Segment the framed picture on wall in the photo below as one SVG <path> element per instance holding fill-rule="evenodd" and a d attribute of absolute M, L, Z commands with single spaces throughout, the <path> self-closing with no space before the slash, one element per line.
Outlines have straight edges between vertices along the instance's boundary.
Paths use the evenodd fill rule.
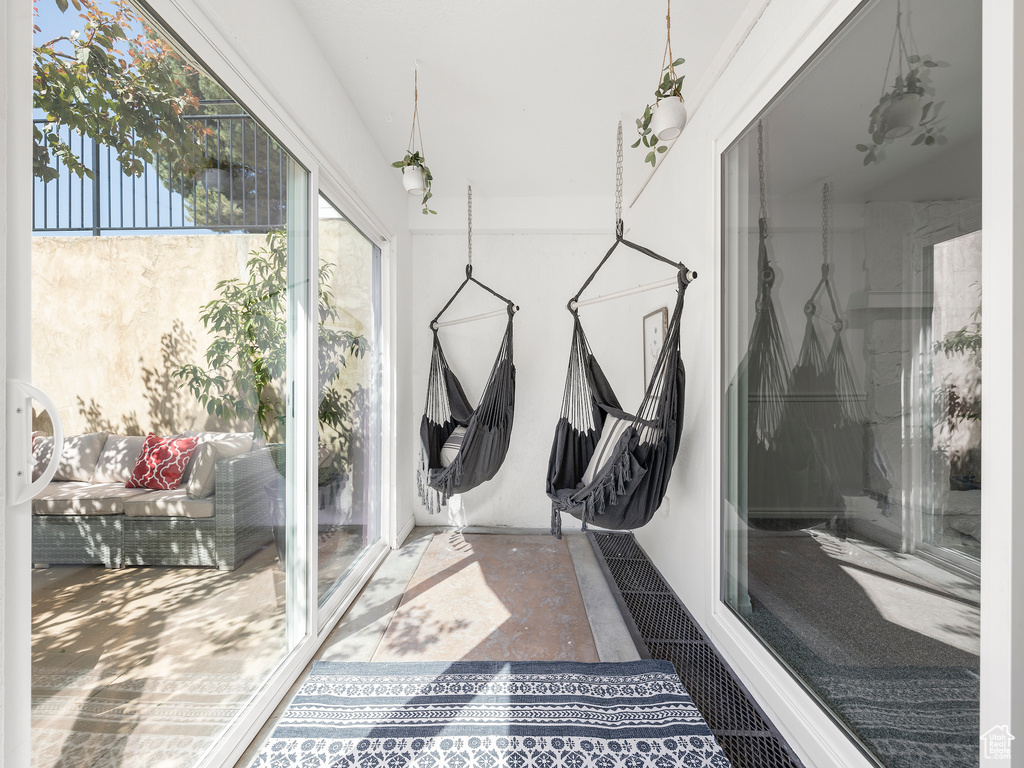
<path fill-rule="evenodd" d="M 645 389 L 649 383 L 662 349 L 667 331 L 668 319 L 668 311 L 666 306 L 644 316 L 643 322 L 644 374 L 644 381 Z"/>

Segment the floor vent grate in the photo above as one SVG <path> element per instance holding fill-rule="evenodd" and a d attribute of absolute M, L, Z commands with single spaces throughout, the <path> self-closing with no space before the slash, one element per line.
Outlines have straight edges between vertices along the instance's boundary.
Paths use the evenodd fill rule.
<path fill-rule="evenodd" d="M 734 675 L 630 533 L 590 533 L 589 537 L 607 574 L 617 587 L 622 604 L 632 618 L 634 638 L 642 642 L 651 658 L 671 661 L 688 691 L 734 768 L 804 768 L 801 763 Z"/>

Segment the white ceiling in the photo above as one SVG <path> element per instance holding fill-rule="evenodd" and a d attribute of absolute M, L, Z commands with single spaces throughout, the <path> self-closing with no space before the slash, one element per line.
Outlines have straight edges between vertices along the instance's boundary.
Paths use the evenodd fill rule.
<path fill-rule="evenodd" d="M 412 114 L 413 64 L 419 62 L 420 113 L 426 158 L 434 176 L 435 196 L 461 195 L 467 178 L 484 196 L 503 197 L 599 196 L 613 178 L 615 125 L 623 114 L 638 116 L 653 93 L 659 75 L 665 39 L 665 0 L 517 0 L 511 3 L 478 0 L 292 0 L 338 75 L 385 157 L 400 160 L 407 147 Z M 750 0 L 676 0 L 672 8 L 674 56 L 684 58 L 684 98 L 707 86 L 701 82 Z M 628 153 L 634 132 L 632 121 L 623 121 Z"/>

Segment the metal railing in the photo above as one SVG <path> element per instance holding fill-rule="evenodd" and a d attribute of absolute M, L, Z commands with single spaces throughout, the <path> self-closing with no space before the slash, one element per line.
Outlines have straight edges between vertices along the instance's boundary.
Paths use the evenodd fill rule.
<path fill-rule="evenodd" d="M 33 179 L 32 227 L 34 232 L 88 232 L 98 236 L 106 231 L 163 230 L 241 231 L 258 233 L 283 228 L 286 220 L 287 165 L 289 157 L 272 136 L 247 114 L 217 114 L 185 117 L 202 123 L 206 133 L 200 141 L 207 165 L 194 175 L 172 169 L 172 161 L 157 154 L 138 177 L 124 172 L 118 160 L 118 150 L 62 125 L 58 129 L 60 138 L 70 146 L 80 162 L 94 174 L 92 178 L 77 176 L 55 157 L 51 164 L 58 174 L 48 182 Z M 40 126 L 48 121 L 35 118 L 34 123 Z"/>

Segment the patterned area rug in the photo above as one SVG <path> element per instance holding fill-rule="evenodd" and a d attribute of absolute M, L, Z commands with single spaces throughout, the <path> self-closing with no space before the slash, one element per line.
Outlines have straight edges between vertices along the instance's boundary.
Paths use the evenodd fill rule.
<path fill-rule="evenodd" d="M 668 661 L 643 661 L 626 663 L 526 662 L 359 663 L 317 662 L 257 756 L 251 768 L 359 768 L 416 766 L 420 768 L 562 768 L 676 768 L 730 768 L 725 756 Z"/>

